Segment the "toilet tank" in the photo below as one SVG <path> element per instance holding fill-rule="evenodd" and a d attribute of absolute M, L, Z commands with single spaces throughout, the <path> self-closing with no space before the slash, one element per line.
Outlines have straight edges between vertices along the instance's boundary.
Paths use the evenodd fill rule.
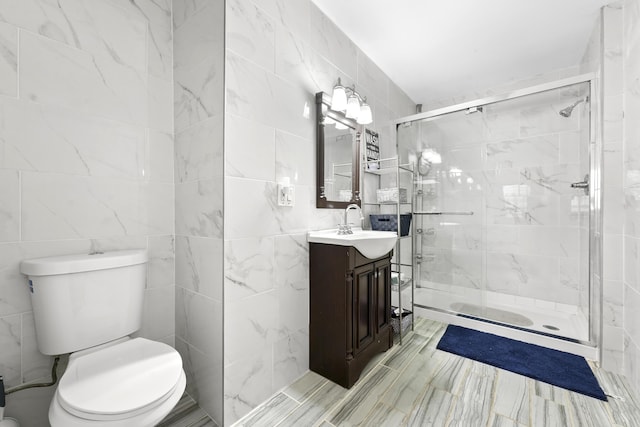
<path fill-rule="evenodd" d="M 141 325 L 144 291 L 146 279 L 146 265 L 148 258 L 146 250 L 127 250 L 111 252 L 41 258 L 22 261 L 20 269 L 23 274 L 27 275 L 35 322 L 37 344 L 41 353 L 48 355 L 64 354 L 99 345 L 130 334 L 139 329 Z"/>

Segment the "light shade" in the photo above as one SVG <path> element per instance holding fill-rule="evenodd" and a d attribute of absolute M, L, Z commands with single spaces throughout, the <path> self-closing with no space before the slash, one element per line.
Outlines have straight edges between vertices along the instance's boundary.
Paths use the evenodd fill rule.
<path fill-rule="evenodd" d="M 347 98 L 346 91 L 344 87 L 340 85 L 336 85 L 333 89 L 331 107 L 332 110 L 337 111 L 344 111 L 347 107 Z"/>
<path fill-rule="evenodd" d="M 360 124 L 368 124 L 372 123 L 373 119 L 372 118 L 372 112 L 370 107 L 366 102 L 362 104 L 360 108 L 360 112 L 357 119 L 357 123 Z"/>
<path fill-rule="evenodd" d="M 348 100 L 346 107 L 346 111 L 345 116 L 348 118 L 357 119 L 360 113 L 360 103 L 356 95 L 351 95 Z"/>

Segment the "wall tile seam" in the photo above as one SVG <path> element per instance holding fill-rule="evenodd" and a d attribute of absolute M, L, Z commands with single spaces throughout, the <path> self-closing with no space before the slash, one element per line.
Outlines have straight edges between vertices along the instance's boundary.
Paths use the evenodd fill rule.
<path fill-rule="evenodd" d="M 182 291 L 186 291 L 188 293 L 192 294 L 192 296 L 197 296 L 218 303 L 223 304 L 223 300 L 219 300 L 214 297 L 201 293 L 189 288 L 185 287 L 178 283 L 176 283 L 176 291 L 179 287 Z"/>
<path fill-rule="evenodd" d="M 20 105 L 35 106 L 44 110 L 53 110 L 54 113 L 61 113 L 67 115 L 71 115 L 75 118 L 80 117 L 80 120 L 87 121 L 85 120 L 107 122 L 104 124 L 123 125 L 139 131 L 151 131 L 171 136 L 172 140 L 174 137 L 174 133 L 163 129 L 159 129 L 151 127 L 146 124 L 139 124 L 120 120 L 86 111 L 81 109 L 75 109 L 67 106 L 54 104 L 49 104 L 31 100 L 30 99 L 10 97 L 2 94 L 0 94 L 0 105 L 4 99 L 10 102 Z M 145 137 L 145 143 L 147 140 Z"/>
<path fill-rule="evenodd" d="M 189 346 L 190 350 L 195 350 L 199 353 L 204 356 L 210 356 L 212 355 L 208 353 L 199 348 L 192 343 L 185 337 L 183 337 L 176 331 L 175 335 L 175 339 L 180 341 L 184 344 Z"/>
<path fill-rule="evenodd" d="M 54 113 L 62 112 L 63 114 L 67 114 L 75 116 L 82 116 L 80 120 L 96 120 L 108 122 L 117 125 L 124 125 L 138 130 L 149 131 L 170 135 L 173 140 L 174 136 L 173 132 L 168 132 L 167 130 L 152 127 L 147 124 L 136 123 L 129 121 L 123 121 L 91 112 L 81 109 L 76 109 L 62 105 L 45 103 L 28 99 L 11 97 L 1 94 L 0 95 L 0 105 L 3 101 L 3 99 L 23 105 L 28 105 L 37 106 L 45 110 L 54 110 Z"/>
<path fill-rule="evenodd" d="M 225 111 L 220 113 L 212 115 L 202 119 L 194 122 L 190 122 L 188 126 L 176 130 L 174 125 L 174 140 L 178 138 L 182 134 L 186 132 L 191 131 L 198 126 L 201 126 L 203 123 L 217 119 L 223 118 L 222 122 L 224 123 L 224 118 L 226 115 Z M 175 99 L 175 91 L 173 96 Z M 174 113 L 175 111 L 175 107 L 171 107 L 174 109 Z M 174 115 L 175 118 L 175 113 Z"/>
<path fill-rule="evenodd" d="M 293 81 L 287 78 L 279 73 L 274 69 L 270 69 L 266 68 L 260 64 L 245 56 L 235 51 L 231 48 L 227 46 L 226 50 L 234 55 L 259 68 L 260 70 L 270 74 L 291 85 L 299 87 L 303 87 L 302 85 L 298 85 Z M 311 48 L 314 54 L 326 61 L 328 64 L 338 71 L 336 74 L 336 82 L 338 77 L 341 72 L 344 77 L 346 77 L 355 83 L 356 79 L 345 72 L 327 58 L 319 53 L 318 51 L 313 48 Z"/>
<path fill-rule="evenodd" d="M 70 48 L 77 52 L 81 52 L 92 57 L 95 61 L 96 58 L 110 58 L 106 55 L 101 55 L 67 43 L 56 39 L 51 38 L 31 30 L 19 27 L 11 23 L 7 24 L 16 27 L 19 31 L 19 44 L 21 37 L 21 32 L 28 33 L 38 38 L 58 44 L 65 47 Z M 113 63 L 120 67 L 133 70 L 138 74 L 143 77 L 146 85 L 148 86 L 148 67 L 145 60 L 145 68 L 138 68 L 128 64 L 124 64 L 114 61 Z M 145 56 L 148 56 L 148 53 L 146 44 L 147 34 L 149 29 L 147 24 L 145 31 Z M 165 80 L 163 79 L 157 78 L 160 80 Z"/>
<path fill-rule="evenodd" d="M 177 189 L 177 187 L 189 184 L 192 185 L 196 183 L 205 182 L 212 182 L 216 183 L 216 182 L 220 181 L 220 177 L 217 177 L 213 176 L 215 177 L 198 178 L 182 180 L 180 180 L 174 183 Z"/>
<path fill-rule="evenodd" d="M 22 174 L 45 175 L 54 175 L 62 177 L 74 177 L 98 181 L 108 181 L 122 183 L 131 183 L 140 184 L 141 186 L 146 185 L 173 186 L 175 183 L 164 180 L 156 180 L 143 177 L 138 178 L 128 177 L 118 177 L 112 176 L 94 175 L 74 173 L 69 173 L 57 171 L 48 171 L 23 169 L 0 168 L 0 171 L 4 170 L 11 171 L 20 171 L 22 179 Z M 22 187 L 22 182 L 20 182 L 20 183 Z"/>

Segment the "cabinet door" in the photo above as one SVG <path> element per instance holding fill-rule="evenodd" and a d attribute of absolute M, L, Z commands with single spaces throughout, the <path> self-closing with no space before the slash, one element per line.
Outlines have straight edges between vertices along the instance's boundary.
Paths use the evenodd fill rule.
<path fill-rule="evenodd" d="M 378 262 L 374 264 L 374 271 L 375 291 L 376 297 L 375 306 L 376 320 L 375 318 L 376 334 L 383 328 L 390 324 L 391 316 L 391 291 L 390 287 L 391 271 L 390 261 L 388 260 Z"/>
<path fill-rule="evenodd" d="M 377 328 L 376 327 L 375 290 L 376 286 L 374 264 L 369 264 L 354 269 L 353 298 L 353 315 L 352 334 L 354 354 L 355 355 L 365 349 L 369 344 L 373 342 Z"/>

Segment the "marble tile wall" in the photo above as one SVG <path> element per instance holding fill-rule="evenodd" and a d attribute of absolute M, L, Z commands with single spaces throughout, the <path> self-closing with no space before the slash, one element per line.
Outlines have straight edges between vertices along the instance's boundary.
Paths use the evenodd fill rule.
<path fill-rule="evenodd" d="M 389 120 L 415 112 L 415 104 L 350 40 L 310 0 L 276 1 L 227 0 L 226 5 L 226 67 L 224 216 L 224 425 L 230 425 L 277 391 L 308 371 L 308 332 L 309 312 L 308 247 L 306 236 L 307 230 L 334 227 L 341 219 L 341 211 L 315 208 L 315 155 L 314 94 L 319 91 L 330 92 L 338 77 L 347 85 L 356 84 L 359 92 L 368 97 L 376 121 L 371 127 L 379 131 L 384 151 L 396 153 Z M 295 207 L 278 207 L 276 203 L 276 183 L 287 176 L 295 186 L 296 202 Z"/>
<path fill-rule="evenodd" d="M 623 157 L 623 37 L 624 21 L 622 3 L 618 2 L 605 6 L 602 11 L 602 45 L 601 49 L 602 89 L 603 95 L 601 99 L 602 112 L 603 196 L 602 208 L 603 212 L 602 234 L 603 252 L 602 278 L 603 282 L 603 314 L 602 318 L 603 344 L 602 366 L 612 372 L 623 373 L 623 303 L 623 230 L 624 226 Z"/>
<path fill-rule="evenodd" d="M 24 0 L 10 5 L 5 2 L 0 7 L 0 369 L 8 387 L 49 377 L 51 360 L 37 351 L 31 305 L 24 277 L 18 272 L 21 259 L 54 255 L 133 248 L 147 248 L 150 256 L 142 328 L 137 334 L 174 344 L 174 214 L 171 5 L 168 0 L 101 1 L 73 0 L 58 3 L 41 0 Z M 22 426 L 47 426 L 47 411 L 53 389 L 43 389 L 36 392 L 22 392 L 8 396 L 7 415 L 19 418 Z"/>
<path fill-rule="evenodd" d="M 223 276 L 223 108 L 224 44 L 224 0 L 203 1 L 173 0 L 173 64 L 175 139 L 175 290 L 175 319 L 176 347 L 182 355 L 187 376 L 187 391 L 218 425 L 222 425 Z"/>
<path fill-rule="evenodd" d="M 640 279 L 637 269 L 640 264 L 640 194 L 638 190 L 640 186 L 640 155 L 640 130 L 637 125 L 640 114 L 640 92 L 638 85 L 640 78 L 640 0 L 626 0 L 624 4 L 623 48 L 622 53 L 624 84 L 622 91 L 624 100 L 623 143 L 623 185 L 624 205 L 622 238 L 624 250 L 622 271 L 618 278 L 623 280 L 624 367 L 625 374 L 637 391 L 640 391 Z"/>

